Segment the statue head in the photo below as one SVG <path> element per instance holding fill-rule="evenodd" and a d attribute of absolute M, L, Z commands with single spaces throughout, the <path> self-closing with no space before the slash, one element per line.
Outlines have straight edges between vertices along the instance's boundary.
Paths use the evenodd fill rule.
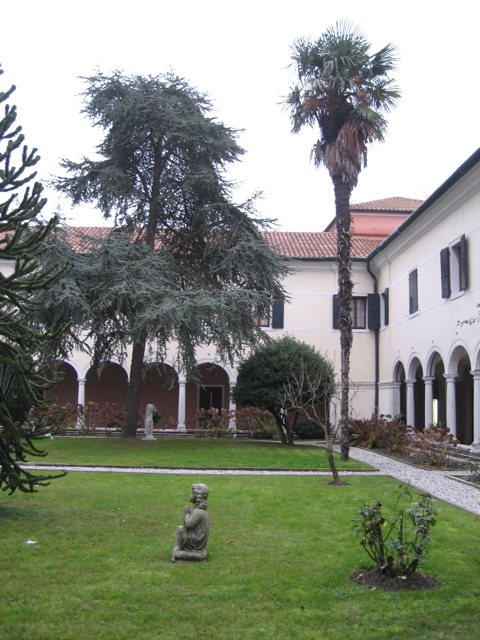
<path fill-rule="evenodd" d="M 197 508 L 203 509 L 207 509 L 208 505 L 207 501 L 209 494 L 209 490 L 207 485 L 199 483 L 200 484 L 192 484 L 192 492 L 190 500 Z"/>

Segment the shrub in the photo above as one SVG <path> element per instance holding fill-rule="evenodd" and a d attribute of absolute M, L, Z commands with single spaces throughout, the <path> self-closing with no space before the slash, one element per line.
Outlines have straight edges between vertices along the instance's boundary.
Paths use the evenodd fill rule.
<path fill-rule="evenodd" d="M 402 452 L 408 440 L 409 428 L 404 424 L 395 418 L 391 418 L 391 416 L 382 414 L 378 416 L 374 414 L 370 419 L 363 419 L 355 420 L 350 422 L 353 443 L 368 448 L 378 447 L 385 450 L 390 453 Z"/>
<path fill-rule="evenodd" d="M 405 446 L 404 451 L 414 462 L 431 467 L 440 468 L 447 466 L 448 456 L 452 449 L 457 446 L 458 442 L 450 432 L 445 427 L 429 427 L 421 431 L 415 430 L 410 434 Z"/>
<path fill-rule="evenodd" d="M 246 432 L 251 438 L 260 439 L 273 439 L 278 436 L 278 430 L 277 425 L 273 416 L 269 411 L 253 407 L 243 407 L 236 410 L 235 415 L 237 429 Z"/>
<path fill-rule="evenodd" d="M 230 422 L 233 417 L 233 413 L 225 410 L 220 411 L 214 407 L 209 409 L 200 409 L 196 414 L 193 420 L 194 436 L 198 438 L 210 437 L 213 438 L 224 438 L 231 437 L 235 431 L 230 428 Z"/>
<path fill-rule="evenodd" d="M 435 502 L 428 493 L 422 493 L 419 501 L 412 502 L 410 508 L 397 508 L 400 499 L 405 496 L 412 497 L 407 484 L 401 484 L 397 500 L 390 514 L 384 514 L 382 510 L 382 504 L 378 502 L 374 504 L 365 503 L 363 507 L 357 511 L 357 515 L 353 520 L 353 528 L 361 538 L 360 544 L 375 563 L 379 572 L 391 576 L 405 576 L 415 572 L 418 566 L 425 562 L 431 537 L 430 530 L 436 523 L 434 506 Z"/>
<path fill-rule="evenodd" d="M 325 437 L 324 427 L 318 424 L 316 421 L 308 419 L 303 419 L 298 421 L 294 428 L 294 433 L 301 439 L 324 439 Z M 330 425 L 328 423 L 327 428 L 330 434 L 331 430 Z"/>

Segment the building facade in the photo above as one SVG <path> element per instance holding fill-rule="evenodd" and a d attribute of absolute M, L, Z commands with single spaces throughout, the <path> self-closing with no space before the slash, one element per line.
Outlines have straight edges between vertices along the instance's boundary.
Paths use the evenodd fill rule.
<path fill-rule="evenodd" d="M 409 424 L 422 428 L 431 424 L 445 423 L 463 444 L 480 443 L 480 323 L 461 323 L 477 315 L 480 283 L 480 149 L 424 202 L 401 198 L 393 198 L 352 206 L 353 235 L 352 258 L 354 293 L 352 318 L 354 335 L 351 357 L 351 410 L 354 417 L 368 417 L 373 413 L 404 414 Z M 275 304 L 270 317 L 259 319 L 264 331 L 274 338 L 289 334 L 316 347 L 333 362 L 339 376 L 340 348 L 336 300 L 337 283 L 335 230 L 331 223 L 323 233 L 268 232 L 265 237 L 290 263 L 293 272 L 284 280 L 289 302 L 281 307 Z M 197 359 L 201 384 L 187 380 L 185 373 L 174 368 L 175 347 L 172 343 L 161 369 L 152 363 L 147 367 L 140 406 L 153 403 L 163 415 L 160 428 L 188 428 L 199 408 L 235 409 L 230 395 L 238 377 L 236 368 L 219 361 L 212 347 L 198 348 Z M 68 361 L 57 364 L 65 374 L 63 382 L 52 392 L 60 403 L 107 402 L 124 406 L 128 387 L 128 362 L 108 362 L 94 372 L 85 354 L 73 353 Z M 331 407 L 331 422 L 337 421 L 335 399 Z"/>

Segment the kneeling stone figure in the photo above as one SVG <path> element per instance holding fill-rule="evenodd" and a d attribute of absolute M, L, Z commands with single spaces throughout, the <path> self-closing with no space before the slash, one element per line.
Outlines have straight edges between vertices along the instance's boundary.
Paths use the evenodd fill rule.
<path fill-rule="evenodd" d="M 209 490 L 205 484 L 193 484 L 190 499 L 194 506 L 193 508 L 188 506 L 184 507 L 184 511 L 183 526 L 179 526 L 176 531 L 177 545 L 173 550 L 172 558 L 172 562 L 205 561 L 207 557 L 207 551 L 206 547 L 210 528 L 210 521 L 208 511 L 207 513 Z"/>

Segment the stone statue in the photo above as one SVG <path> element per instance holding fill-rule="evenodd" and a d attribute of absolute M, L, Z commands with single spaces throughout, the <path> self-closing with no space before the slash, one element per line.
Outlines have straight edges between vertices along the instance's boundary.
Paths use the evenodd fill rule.
<path fill-rule="evenodd" d="M 144 426 L 144 435 L 143 440 L 154 440 L 153 431 L 154 424 L 153 419 L 154 404 L 148 404 L 146 408 L 146 414 Z"/>
<path fill-rule="evenodd" d="M 172 562 L 197 561 L 205 561 L 207 557 L 207 551 L 206 547 L 210 528 L 210 521 L 208 511 L 207 513 L 209 490 L 205 484 L 193 484 L 190 499 L 194 506 L 192 508 L 188 506 L 184 507 L 184 525 L 178 527 L 176 532 L 177 544 L 173 551 L 172 558 Z"/>

